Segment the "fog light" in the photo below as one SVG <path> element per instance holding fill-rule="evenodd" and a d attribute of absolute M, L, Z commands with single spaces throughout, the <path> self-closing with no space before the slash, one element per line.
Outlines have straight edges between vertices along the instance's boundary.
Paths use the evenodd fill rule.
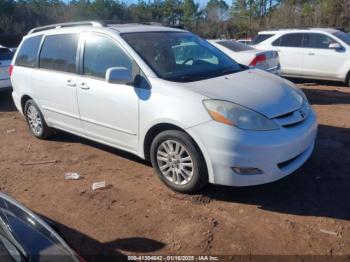
<path fill-rule="evenodd" d="M 260 169 L 254 168 L 244 168 L 236 167 L 232 167 L 233 171 L 240 175 L 256 175 L 263 174 L 263 173 Z"/>

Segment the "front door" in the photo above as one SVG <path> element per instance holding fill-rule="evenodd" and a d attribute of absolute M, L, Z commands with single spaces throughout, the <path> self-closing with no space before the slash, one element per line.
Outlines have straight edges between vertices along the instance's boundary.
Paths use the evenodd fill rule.
<path fill-rule="evenodd" d="M 317 33 L 307 33 L 304 37 L 304 52 L 305 52 L 303 68 L 302 75 L 308 77 L 337 79 L 337 78 L 348 59 L 348 54 L 345 48 L 337 50 L 331 49 L 330 50 L 329 45 L 333 43 L 339 43 L 334 39 L 328 35 Z"/>
<path fill-rule="evenodd" d="M 86 34 L 84 37 L 83 52 L 81 66 L 82 70 L 81 75 L 78 80 L 78 88 L 77 92 L 80 114 L 81 118 L 86 134 L 98 141 L 103 142 L 131 151 L 137 151 L 138 147 L 138 116 L 139 100 L 137 90 L 133 86 L 124 84 L 116 84 L 108 83 L 105 79 L 107 69 L 114 67 L 125 67 L 132 70 L 134 65 L 133 61 L 119 45 L 112 39 L 106 36 L 95 34 Z"/>

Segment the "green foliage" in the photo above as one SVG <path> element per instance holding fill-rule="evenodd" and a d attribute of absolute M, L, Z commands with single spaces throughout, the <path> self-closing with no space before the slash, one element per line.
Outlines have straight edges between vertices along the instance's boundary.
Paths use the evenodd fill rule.
<path fill-rule="evenodd" d="M 197 19 L 198 19 L 198 8 L 199 8 L 198 4 L 195 4 L 194 0 L 184 0 L 182 7 L 183 13 L 182 21 L 186 27 L 191 27 L 193 22 Z"/>
<path fill-rule="evenodd" d="M 92 20 L 112 20 L 118 23 L 139 22 L 155 22 L 173 26 L 181 26 L 196 33 L 208 38 L 229 37 L 245 37 L 254 35 L 258 30 L 283 27 L 318 26 L 340 27 L 350 30 L 350 2 L 342 0 L 233 0 L 230 7 L 224 0 L 209 0 L 206 6 L 200 6 L 198 0 L 140 0 L 135 4 L 127 5 L 121 0 L 0 0 L 0 32 L 15 32 L 23 34 L 33 27 L 48 24 L 70 21 Z"/>

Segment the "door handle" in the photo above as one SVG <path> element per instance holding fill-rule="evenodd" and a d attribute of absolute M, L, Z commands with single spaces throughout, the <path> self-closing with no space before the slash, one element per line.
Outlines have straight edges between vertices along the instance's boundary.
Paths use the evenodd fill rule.
<path fill-rule="evenodd" d="M 311 51 L 310 52 L 309 50 L 308 55 L 315 55 L 315 53 Z"/>
<path fill-rule="evenodd" d="M 68 79 L 70 80 L 67 80 L 67 86 L 74 87 L 76 86 L 76 84 L 72 79 Z"/>
<path fill-rule="evenodd" d="M 82 82 L 79 87 L 84 90 L 89 90 L 90 88 L 87 84 L 86 82 Z"/>

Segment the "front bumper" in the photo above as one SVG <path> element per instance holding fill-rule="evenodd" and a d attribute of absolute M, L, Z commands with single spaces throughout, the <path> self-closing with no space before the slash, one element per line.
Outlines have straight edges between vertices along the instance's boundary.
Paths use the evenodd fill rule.
<path fill-rule="evenodd" d="M 271 131 L 251 131 L 243 130 L 213 121 L 208 122 L 188 129 L 189 134 L 194 138 L 200 147 L 206 160 L 209 176 L 209 182 L 216 184 L 235 186 L 249 186 L 267 183 L 278 180 L 290 174 L 303 165 L 305 161 L 309 158 L 313 150 L 317 133 L 317 125 L 316 116 L 312 109 L 307 119 L 301 123 L 295 126 Z M 259 168 L 264 173 L 256 175 L 241 175 L 234 172 L 231 167 L 248 168 Z"/>

